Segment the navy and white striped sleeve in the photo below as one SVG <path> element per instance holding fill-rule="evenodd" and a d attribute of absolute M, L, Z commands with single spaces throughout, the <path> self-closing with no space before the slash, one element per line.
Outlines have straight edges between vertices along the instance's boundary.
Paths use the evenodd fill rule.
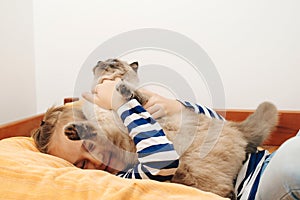
<path fill-rule="evenodd" d="M 257 191 L 260 179 L 265 166 L 266 162 L 271 154 L 266 150 L 261 150 L 263 151 L 258 151 L 254 153 L 248 154 L 248 157 L 244 163 L 237 177 L 236 183 L 235 186 L 235 191 L 238 200 L 253 200 L 257 199 L 256 196 Z"/>
<path fill-rule="evenodd" d="M 136 146 L 138 157 L 138 163 L 132 168 L 126 171 L 118 173 L 117 175 L 125 178 L 138 179 L 150 179 L 159 181 L 163 181 L 170 180 L 173 176 L 178 167 L 179 163 L 179 156 L 174 149 L 172 142 L 168 140 L 163 131 L 161 127 L 141 105 L 134 99 L 128 102 L 119 108 L 117 112 L 120 117 L 125 125 L 128 129 L 129 135 L 133 140 Z"/>
<path fill-rule="evenodd" d="M 200 104 L 190 103 L 190 102 L 178 100 L 181 103 L 186 107 L 193 110 L 195 112 L 201 114 L 203 114 L 211 118 L 214 118 L 219 119 L 225 121 L 224 117 L 223 117 L 217 113 L 217 112 L 210 108 L 206 106 L 204 106 Z"/>

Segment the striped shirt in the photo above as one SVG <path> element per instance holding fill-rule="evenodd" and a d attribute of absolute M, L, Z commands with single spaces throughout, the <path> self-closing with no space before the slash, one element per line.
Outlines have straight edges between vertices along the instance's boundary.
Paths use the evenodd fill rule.
<path fill-rule="evenodd" d="M 134 167 L 119 173 L 118 176 L 127 178 L 138 179 L 151 179 L 161 181 L 170 180 L 175 173 L 179 164 L 179 157 L 174 148 L 172 142 L 167 139 L 161 127 L 141 105 L 135 100 L 131 100 L 119 108 L 117 112 L 125 125 L 127 126 L 130 136 L 133 140 L 136 146 L 138 155 L 138 164 L 134 166 Z M 270 154 L 266 149 L 255 153 L 248 154 L 246 159 L 237 177 L 235 187 L 235 192 L 238 200 L 254 200 L 255 198 L 260 178 L 268 162 L 274 154 Z M 224 118 L 212 109 L 202 105 L 178 100 L 180 102 L 186 107 L 197 113 L 206 115 L 208 117 L 226 121 Z"/>
<path fill-rule="evenodd" d="M 195 112 L 201 114 L 203 114 L 210 118 L 214 118 L 222 120 L 226 120 L 223 118 L 224 117 L 220 115 L 212 109 L 208 107 L 204 106 L 200 104 L 190 103 L 190 102 L 178 100 L 180 102 L 186 107 L 193 110 Z"/>
<path fill-rule="evenodd" d="M 261 150 L 263 151 L 258 151 L 255 153 L 248 154 L 246 160 L 237 177 L 235 188 L 235 192 L 238 200 L 253 200 L 258 198 L 256 198 L 257 190 L 259 185 L 260 179 L 262 175 L 264 170 L 274 153 L 270 154 L 267 150 Z"/>
<path fill-rule="evenodd" d="M 171 141 L 168 140 L 163 131 L 161 127 L 141 105 L 134 98 L 119 108 L 117 111 L 118 114 L 127 128 L 130 136 L 133 140 L 136 146 L 138 157 L 138 163 L 131 168 L 118 173 L 117 176 L 133 179 L 150 179 L 160 181 L 166 181 L 171 179 L 175 173 L 178 167 L 179 163 L 179 156 L 175 150 Z"/>

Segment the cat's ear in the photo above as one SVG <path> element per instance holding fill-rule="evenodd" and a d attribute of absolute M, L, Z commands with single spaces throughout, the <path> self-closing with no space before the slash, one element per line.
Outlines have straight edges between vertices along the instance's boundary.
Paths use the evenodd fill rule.
<path fill-rule="evenodd" d="M 93 66 L 93 71 L 92 69 L 94 76 L 96 73 L 96 69 L 98 66 L 97 64 L 94 68 Z"/>
<path fill-rule="evenodd" d="M 98 61 L 96 66 L 92 68 L 94 69 L 92 70 L 94 75 L 95 75 L 97 67 L 99 67 L 99 64 L 103 61 Z"/>
<path fill-rule="evenodd" d="M 138 62 L 134 62 L 130 64 L 130 65 L 135 72 L 137 72 L 138 68 Z"/>

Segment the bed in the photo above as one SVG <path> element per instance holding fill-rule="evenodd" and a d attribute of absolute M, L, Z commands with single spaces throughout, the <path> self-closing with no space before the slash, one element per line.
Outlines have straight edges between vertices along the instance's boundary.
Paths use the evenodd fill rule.
<path fill-rule="evenodd" d="M 124 199 L 128 200 L 135 199 L 147 200 L 160 199 L 170 199 L 174 200 L 179 199 L 202 199 L 206 200 L 215 199 L 225 199 L 212 193 L 201 191 L 187 186 L 170 183 L 164 183 L 148 180 L 135 180 L 123 179 L 102 171 L 96 170 L 83 170 L 75 167 L 70 163 L 62 159 L 49 155 L 40 153 L 36 148 L 30 136 L 31 131 L 40 125 L 43 114 L 39 114 L 34 116 L 6 124 L 0 126 L 0 195 L 1 199 L 100 199 L 105 200 Z M 300 128 L 300 111 L 280 111 L 280 122 L 276 129 L 272 134 L 270 138 L 262 147 L 273 151 L 279 147 L 285 140 L 295 135 Z M 230 120 L 239 121 L 244 119 L 254 111 L 248 110 L 231 110 L 221 111 L 217 111 L 224 115 L 226 111 L 226 118 Z M 65 103 L 75 100 L 74 99 L 65 99 Z"/>

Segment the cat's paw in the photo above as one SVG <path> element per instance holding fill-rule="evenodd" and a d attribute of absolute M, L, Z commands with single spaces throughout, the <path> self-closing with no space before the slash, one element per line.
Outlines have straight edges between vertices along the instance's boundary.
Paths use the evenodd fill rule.
<path fill-rule="evenodd" d="M 121 82 L 117 84 L 116 89 L 122 96 L 122 97 L 128 101 L 129 100 L 133 99 L 134 97 L 134 92 L 132 88 L 123 82 Z"/>
<path fill-rule="evenodd" d="M 71 123 L 64 127 L 64 134 L 71 140 L 76 140 L 89 139 L 94 137 L 98 134 L 97 133 L 96 129 L 92 126 L 90 124 L 77 122 L 78 123 Z"/>

